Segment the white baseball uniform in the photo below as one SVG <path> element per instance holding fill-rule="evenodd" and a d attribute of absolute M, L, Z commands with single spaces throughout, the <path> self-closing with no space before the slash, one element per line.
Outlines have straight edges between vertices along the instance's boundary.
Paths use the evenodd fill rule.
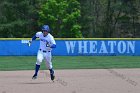
<path fill-rule="evenodd" d="M 42 32 L 37 32 L 36 34 L 36 38 L 37 36 L 40 40 L 40 45 L 37 55 L 37 60 L 36 64 L 39 65 L 40 65 L 44 58 L 45 58 L 46 64 L 48 68 L 48 69 L 52 69 L 52 61 L 51 63 L 52 55 L 51 54 L 52 48 L 49 47 L 54 44 L 56 45 L 56 43 L 53 36 L 49 33 L 48 34 L 48 35 L 44 37 Z"/>

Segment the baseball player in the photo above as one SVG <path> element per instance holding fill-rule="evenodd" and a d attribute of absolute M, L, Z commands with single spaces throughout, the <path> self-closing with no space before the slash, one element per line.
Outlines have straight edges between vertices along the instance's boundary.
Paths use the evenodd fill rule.
<path fill-rule="evenodd" d="M 56 43 L 53 36 L 49 33 L 50 31 L 49 26 L 47 25 L 43 25 L 41 30 L 43 31 L 41 32 L 37 32 L 35 36 L 33 36 L 31 41 L 29 41 L 28 45 L 30 46 L 31 43 L 34 39 L 35 41 L 37 37 L 38 38 L 40 39 L 40 45 L 37 55 L 37 59 L 35 68 L 35 72 L 32 78 L 32 79 L 36 79 L 38 75 L 38 73 L 41 63 L 43 60 L 44 59 L 45 59 L 47 66 L 50 72 L 50 76 L 52 81 L 55 79 L 54 70 L 53 71 L 52 61 L 51 63 L 52 56 L 51 54 L 52 48 L 56 48 Z"/>

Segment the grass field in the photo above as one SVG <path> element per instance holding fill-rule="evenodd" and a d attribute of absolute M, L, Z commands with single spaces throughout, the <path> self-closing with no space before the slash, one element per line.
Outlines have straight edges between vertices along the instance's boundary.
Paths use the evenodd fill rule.
<path fill-rule="evenodd" d="M 54 56 L 52 61 L 55 69 L 95 69 L 112 68 L 140 68 L 140 57 L 138 56 Z M 36 60 L 36 56 L 0 56 L 0 69 L 1 71 L 22 70 L 33 70 Z M 41 69 L 46 69 L 45 62 L 43 62 L 41 66 Z"/>

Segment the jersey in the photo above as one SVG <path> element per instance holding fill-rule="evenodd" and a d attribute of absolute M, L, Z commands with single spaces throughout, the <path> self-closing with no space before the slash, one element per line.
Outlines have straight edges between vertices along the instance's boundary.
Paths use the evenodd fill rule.
<path fill-rule="evenodd" d="M 37 32 L 36 34 L 36 38 L 37 36 L 40 40 L 40 45 L 39 49 L 41 49 L 47 51 L 51 51 L 53 49 L 49 47 L 54 44 L 56 45 L 56 43 L 53 36 L 49 33 L 48 34 L 48 35 L 44 37 L 42 32 Z"/>

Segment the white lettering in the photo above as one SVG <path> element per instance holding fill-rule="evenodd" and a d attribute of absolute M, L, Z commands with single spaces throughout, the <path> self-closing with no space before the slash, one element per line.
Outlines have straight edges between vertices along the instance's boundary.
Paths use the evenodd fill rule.
<path fill-rule="evenodd" d="M 73 54 L 74 52 L 76 41 L 65 41 L 66 46 L 68 54 L 69 52 L 70 54 L 70 50 Z"/>
<path fill-rule="evenodd" d="M 88 53 L 97 53 L 97 41 L 89 41 L 90 43 L 90 52 Z"/>
<path fill-rule="evenodd" d="M 117 53 L 121 54 L 128 53 L 126 54 L 131 53 L 135 53 L 135 41 L 111 41 L 113 40 L 109 41 L 93 41 L 95 40 L 91 41 L 93 40 L 89 41 L 84 41 L 80 40 L 82 41 L 65 41 L 66 46 L 67 50 L 67 53 L 76 53 L 87 54 L 87 53 L 91 54 L 98 53 L 98 54 L 103 53 L 109 54 L 114 53 L 116 54 Z M 28 43 L 28 40 L 24 41 L 26 40 L 22 40 L 22 43 Z"/>
<path fill-rule="evenodd" d="M 114 46 L 116 46 L 116 41 L 108 41 L 108 46 L 110 46 L 110 53 L 114 53 Z"/>
<path fill-rule="evenodd" d="M 78 43 L 79 45 L 79 53 L 88 53 L 87 50 L 87 42 L 89 41 L 79 41 Z M 83 45 L 82 46 L 82 42 L 85 44 Z M 82 48 L 84 51 L 85 52 L 82 52 Z"/>
<path fill-rule="evenodd" d="M 130 52 L 131 49 L 132 53 L 135 53 L 135 41 L 127 41 L 127 45 L 128 43 L 127 48 L 127 53 L 131 53 Z"/>
<path fill-rule="evenodd" d="M 101 41 L 101 47 L 99 53 L 108 53 L 106 46 L 104 41 Z"/>
<path fill-rule="evenodd" d="M 121 53 L 125 53 L 126 49 L 126 43 L 124 41 L 120 41 L 118 44 L 118 52 Z"/>
<path fill-rule="evenodd" d="M 28 40 L 21 40 L 21 43 L 25 44 L 23 43 L 28 43 L 30 41 Z"/>

